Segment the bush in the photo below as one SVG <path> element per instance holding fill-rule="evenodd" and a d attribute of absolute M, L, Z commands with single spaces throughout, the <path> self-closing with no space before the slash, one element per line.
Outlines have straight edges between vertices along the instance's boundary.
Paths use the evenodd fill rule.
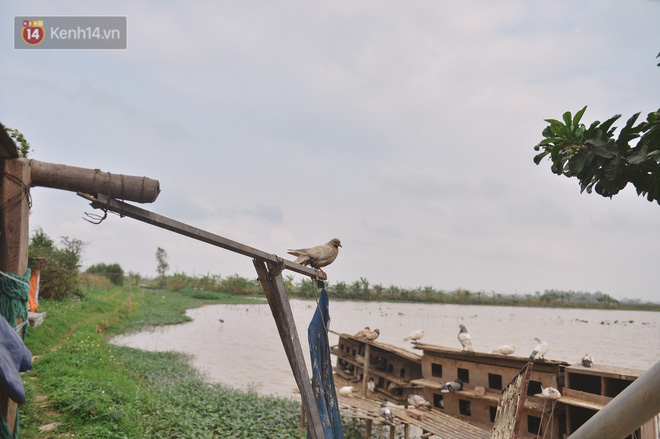
<path fill-rule="evenodd" d="M 120 265 L 116 263 L 108 265 L 103 263 L 99 263 L 89 267 L 86 271 L 87 273 L 96 274 L 106 277 L 115 285 L 122 286 L 124 282 L 124 272 Z"/>
<path fill-rule="evenodd" d="M 56 247 L 54 241 L 39 227 L 31 237 L 28 250 L 28 264 L 32 270 L 41 269 L 40 284 L 40 297 L 47 299 L 64 299 L 79 293 L 77 286 L 77 279 L 79 272 L 81 258 L 85 243 L 79 239 L 65 237 L 61 237 L 61 248 Z"/>

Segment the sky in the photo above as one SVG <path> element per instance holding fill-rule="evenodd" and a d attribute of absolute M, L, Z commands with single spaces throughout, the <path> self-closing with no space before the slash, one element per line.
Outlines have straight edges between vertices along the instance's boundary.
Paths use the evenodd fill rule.
<path fill-rule="evenodd" d="M 546 120 L 589 106 L 582 120 L 587 123 L 623 114 L 619 127 L 637 111 L 644 115 L 659 108 L 660 2 L 655 0 L 534 2 L 507 0 L 489 2 L 391 1 L 294 2 L 290 1 L 225 1 L 187 2 L 174 0 L 133 2 L 37 1 L 1 2 L 0 12 L 4 25 L 0 27 L 0 123 L 22 131 L 32 146 L 31 159 L 158 179 L 162 190 L 156 202 L 140 207 L 285 258 L 287 249 L 314 246 L 338 237 L 343 242 L 338 259 L 326 269 L 330 282 L 366 280 L 374 284 L 525 295 L 552 289 L 607 293 L 613 297 L 660 302 L 657 274 L 660 263 L 660 206 L 638 196 L 631 185 L 612 199 L 580 192 L 577 180 L 553 175 L 547 159 L 537 166 L 532 160 Z M 157 247 L 167 250 L 170 273 L 257 276 L 249 258 L 127 218 L 111 215 L 97 226 L 83 220 L 85 212 L 99 213 L 75 193 L 35 186 L 30 221 L 31 231 L 39 227 L 56 241 L 65 236 L 86 241 L 82 268 L 98 263 L 119 263 L 124 269 L 155 277 Z M 127 48 L 123 50 L 16 50 L 13 41 L 14 16 L 127 16 Z"/>

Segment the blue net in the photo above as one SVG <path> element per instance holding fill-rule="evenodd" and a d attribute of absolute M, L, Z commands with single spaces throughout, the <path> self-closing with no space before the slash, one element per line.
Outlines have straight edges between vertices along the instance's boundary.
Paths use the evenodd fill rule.
<path fill-rule="evenodd" d="M 317 309 L 308 328 L 308 334 L 312 371 L 312 386 L 326 439 L 344 439 L 334 381 L 329 343 L 327 333 L 329 326 L 329 301 L 327 293 L 324 288 L 320 296 Z M 308 430 L 308 438 L 312 437 Z"/>

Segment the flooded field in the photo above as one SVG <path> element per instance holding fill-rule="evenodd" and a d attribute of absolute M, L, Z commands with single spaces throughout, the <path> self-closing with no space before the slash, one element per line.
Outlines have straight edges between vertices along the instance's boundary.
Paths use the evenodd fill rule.
<path fill-rule="evenodd" d="M 637 311 L 620 311 L 531 308 L 373 302 L 330 301 L 331 330 L 353 334 L 365 326 L 381 329 L 378 341 L 410 348 L 410 344 L 401 340 L 416 328 L 426 330 L 422 342 L 460 348 L 457 336 L 459 324 L 464 324 L 471 334 L 475 351 L 489 351 L 503 344 L 516 345 L 515 355 L 528 356 L 535 345 L 534 337 L 538 336 L 549 342 L 550 348 L 546 358 L 575 363 L 586 353 L 590 353 L 596 363 L 645 370 L 660 359 L 660 313 Z M 211 305 L 186 312 L 194 321 L 183 324 L 148 329 L 138 333 L 118 337 L 112 341 L 120 345 L 155 351 L 178 351 L 192 354 L 194 363 L 210 380 L 261 393 L 291 396 L 296 386 L 268 305 Z M 316 307 L 315 301 L 292 300 L 291 305 L 308 363 L 307 328 Z M 337 336 L 330 334 L 330 344 L 336 344 Z"/>

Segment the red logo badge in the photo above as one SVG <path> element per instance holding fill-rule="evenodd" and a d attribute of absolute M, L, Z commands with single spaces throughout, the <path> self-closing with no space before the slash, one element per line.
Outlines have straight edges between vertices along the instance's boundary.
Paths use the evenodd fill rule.
<path fill-rule="evenodd" d="M 43 20 L 23 20 L 22 39 L 28 44 L 32 45 L 36 45 L 42 42 L 44 38 L 45 34 L 43 24 Z"/>

